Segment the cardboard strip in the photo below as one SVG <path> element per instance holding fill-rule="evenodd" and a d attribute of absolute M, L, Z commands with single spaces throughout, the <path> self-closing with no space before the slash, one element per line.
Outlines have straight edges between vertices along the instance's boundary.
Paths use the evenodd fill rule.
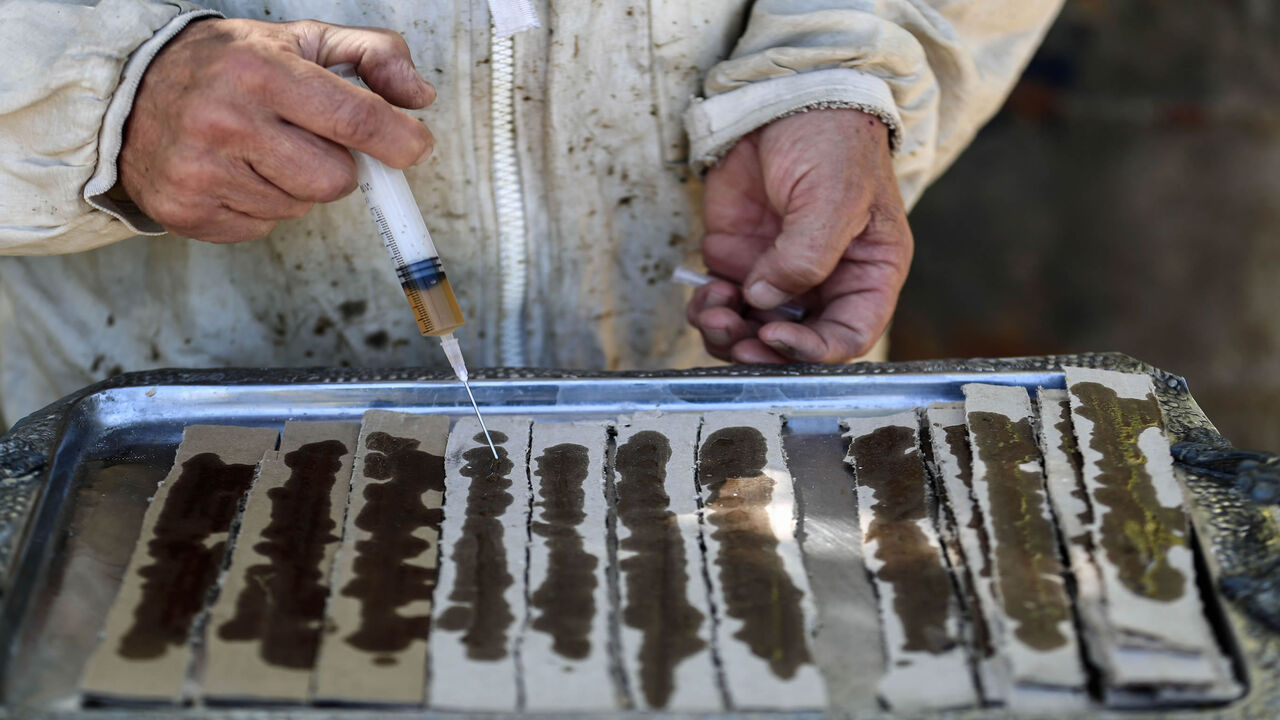
<path fill-rule="evenodd" d="M 1183 496 L 1174 471 L 1159 404 L 1149 375 L 1065 367 L 1072 423 L 1081 459 L 1081 478 L 1092 510 L 1080 523 L 1082 536 L 1086 528 L 1104 599 L 1105 625 L 1094 632 L 1104 641 L 1110 661 L 1107 665 L 1112 685 L 1148 684 L 1198 686 L 1211 698 L 1231 697 L 1238 693 L 1230 668 L 1213 635 L 1197 590 L 1189 522 L 1182 509 Z M 1201 691 L 1185 688 L 1172 694 L 1181 697 Z"/>
<path fill-rule="evenodd" d="M 957 563 L 970 615 L 969 637 L 981 692 L 986 703 L 1001 704 L 1007 699 L 1011 680 L 1008 659 L 1001 653 L 995 636 L 1002 616 L 995 593 L 990 544 L 981 510 L 973 493 L 972 464 L 967 427 L 962 403 L 935 403 L 926 410 L 927 427 L 943 504 L 954 524 L 954 531 L 961 561 Z"/>
<path fill-rule="evenodd" d="M 997 636 L 1001 649 L 1009 658 L 1013 683 L 1009 704 L 1017 708 L 1061 709 L 1085 704 L 1085 679 L 1073 622 L 1072 606 L 1065 588 L 1063 563 L 1059 557 L 1056 532 L 1045 490 L 1045 483 L 1029 396 L 1023 387 L 971 384 L 963 386 L 973 465 L 973 485 L 991 546 L 995 593 L 1002 615 Z"/>
<path fill-rule="evenodd" d="M 266 453 L 242 515 L 239 534 L 221 592 L 205 628 L 206 655 L 201 689 L 204 697 L 306 702 L 319 644 L 333 556 L 338 544 L 349 491 L 353 458 L 360 427 L 358 423 L 290 422 L 285 425 L 280 451 Z"/>
<path fill-rule="evenodd" d="M 425 416 L 373 410 L 365 414 L 357 446 L 352 485 L 341 545 L 338 550 L 312 697 L 320 701 L 337 702 L 418 705 L 424 701 L 427 648 L 438 561 L 437 546 L 445 485 L 444 460 L 449 424 L 447 416 Z"/>
<path fill-rule="evenodd" d="M 608 424 L 601 422 L 560 422 L 540 421 L 533 424 L 530 457 L 533 499 L 529 569 L 529 614 L 520 649 L 527 710 L 532 712 L 601 711 L 618 707 L 623 694 L 616 686 L 610 669 L 609 624 L 611 613 L 608 583 L 608 508 L 605 495 L 605 451 L 608 439 Z"/>
<path fill-rule="evenodd" d="M 183 684 L 191 657 L 189 638 L 201 619 L 208 595 L 214 587 L 223 564 L 239 503 L 252 485 L 256 466 L 264 453 L 274 449 L 278 435 L 275 429 L 196 425 L 186 428 L 172 468 L 159 486 L 145 514 L 139 540 L 106 621 L 103 640 L 88 663 L 82 682 L 82 691 L 97 698 L 180 702 Z"/>
<path fill-rule="evenodd" d="M 810 641 L 815 623 L 813 600 L 795 535 L 797 520 L 792 480 L 783 455 L 781 438 L 782 420 L 779 414 L 765 411 L 736 411 L 705 414 L 700 438 L 698 474 L 702 512 L 701 531 L 706 550 L 712 601 L 719 614 L 713 636 L 722 666 L 729 702 L 734 709 L 824 708 L 827 703 L 826 688 L 811 655 Z"/>
<path fill-rule="evenodd" d="M 517 711 L 520 691 L 515 644 L 526 614 L 525 582 L 529 503 L 528 455 L 531 420 L 504 416 L 487 420 L 500 459 L 495 461 L 477 420 L 468 417 L 458 420 L 450 437 L 446 457 L 446 485 L 439 583 L 434 606 L 430 658 L 430 693 L 432 707 L 472 711 Z"/>
<path fill-rule="evenodd" d="M 886 656 L 885 671 L 879 683 L 879 696 L 893 711 L 904 712 L 974 707 L 979 701 L 961 632 L 959 608 L 940 539 L 932 518 L 933 492 L 920 451 L 918 418 L 914 411 L 887 416 L 843 419 L 850 443 L 846 461 L 854 468 L 864 561 L 875 582 L 883 630 Z"/>
<path fill-rule="evenodd" d="M 723 698 L 711 652 L 711 607 L 704 578 L 698 527 L 697 489 L 695 480 L 696 440 L 701 419 L 697 414 L 646 413 L 619 419 L 614 479 L 621 604 L 620 613 L 621 658 L 636 707 L 681 712 L 710 712 L 723 710 Z"/>

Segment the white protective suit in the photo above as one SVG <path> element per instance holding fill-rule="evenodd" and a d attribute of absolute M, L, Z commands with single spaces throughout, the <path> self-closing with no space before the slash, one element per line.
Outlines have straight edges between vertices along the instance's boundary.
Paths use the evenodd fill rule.
<path fill-rule="evenodd" d="M 738 137 L 780 116 L 814 107 L 855 107 L 879 116 L 891 127 L 900 190 L 909 208 L 998 108 L 1063 0 L 539 0 L 542 27 L 514 37 L 514 139 L 523 195 L 528 267 L 516 277 L 500 268 L 492 169 L 490 26 L 485 0 L 213 0 L 202 7 L 179 0 L 0 0 L 0 256 L 0 291 L 0 407 L 9 423 L 71 391 L 122 370 L 206 366 L 443 366 L 443 356 L 421 339 L 358 193 L 279 226 L 263 240 L 225 247 L 160 234 L 154 222 L 106 194 L 114 185 L 124 123 L 147 62 L 189 22 L 214 13 L 274 21 L 304 19 L 397 29 L 405 36 L 420 71 L 439 90 L 436 104 L 419 113 L 437 137 L 434 157 L 407 172 L 469 321 L 459 336 L 472 367 L 514 363 L 565 368 L 649 368 L 710 362 L 683 316 L 686 296 L 667 281 L 675 264 L 698 261 L 700 169 L 724 153 Z M 525 281 L 522 310 L 502 312 L 501 287 Z M 498 353 L 501 328 L 506 328 L 507 356 Z"/>

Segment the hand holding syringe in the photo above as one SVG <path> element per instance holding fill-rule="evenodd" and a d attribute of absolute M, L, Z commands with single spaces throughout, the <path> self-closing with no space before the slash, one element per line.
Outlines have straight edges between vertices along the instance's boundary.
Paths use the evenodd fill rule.
<path fill-rule="evenodd" d="M 356 163 L 359 185 L 394 267 L 403 290 L 414 313 L 422 336 L 438 337 L 455 375 L 463 383 L 495 458 L 497 453 L 469 386 L 467 368 L 453 331 L 466 322 L 403 172 L 392 168 L 364 153 L 352 150 Z M 352 64 L 346 63 L 328 69 L 354 84 L 365 87 Z"/>

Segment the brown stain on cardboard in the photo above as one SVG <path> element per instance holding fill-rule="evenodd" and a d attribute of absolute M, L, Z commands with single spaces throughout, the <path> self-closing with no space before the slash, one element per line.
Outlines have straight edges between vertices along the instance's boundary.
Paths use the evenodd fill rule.
<path fill-rule="evenodd" d="M 495 431 L 490 434 L 500 457 L 494 458 L 482 433 L 475 435 L 472 440 L 483 445 L 462 453 L 466 463 L 459 472 L 471 479 L 461 535 L 454 544 L 451 556 L 456 568 L 455 581 L 448 598 L 453 604 L 437 617 L 437 626 L 450 631 L 464 631 L 461 639 L 470 659 L 494 661 L 507 657 L 507 633 L 515 619 L 505 595 L 514 580 L 508 568 L 502 517 L 515 499 L 508 491 L 512 487 L 511 472 L 515 468 L 504 445 L 509 439 L 504 433 Z"/>
<path fill-rule="evenodd" d="M 1076 518 L 1081 527 L 1088 528 L 1092 526 L 1094 518 L 1087 492 L 1083 485 L 1082 470 L 1082 460 L 1070 415 L 1070 404 L 1068 400 L 1059 401 L 1059 420 L 1054 426 L 1060 437 L 1059 450 L 1066 455 L 1073 474 L 1074 485 L 1070 495 L 1082 503 L 1084 509 L 1077 513 Z M 1092 551 L 1092 544 L 1089 532 L 1085 531 L 1068 540 L 1074 544 Z"/>
<path fill-rule="evenodd" d="M 784 568 L 767 512 L 775 483 L 764 471 L 768 445 L 759 430 L 749 427 L 733 427 L 716 431 L 704 440 L 700 454 L 700 480 L 708 492 L 706 506 L 707 518 L 719 547 L 716 559 L 727 615 L 742 622 L 742 628 L 733 636 L 747 645 L 754 654 L 767 662 L 777 677 L 792 678 L 800 666 L 810 662 L 800 601 L 803 594 L 794 584 Z"/>
<path fill-rule="evenodd" d="M 1117 568 L 1120 580 L 1129 590 L 1142 597 L 1162 601 L 1173 601 L 1183 596 L 1187 583 L 1185 574 L 1169 565 L 1168 552 L 1174 546 L 1186 546 L 1187 522 L 1180 507 L 1166 507 L 1159 502 L 1153 480 L 1146 470 L 1147 458 L 1137 444 L 1143 431 L 1162 427 L 1158 401 L 1151 393 L 1142 399 L 1119 398 L 1114 390 L 1098 383 L 1083 382 L 1072 385 L 1071 390 L 1081 405 L 1075 411 L 1095 424 L 1089 446 L 1102 455 L 1097 464 L 1099 486 L 1093 498 L 1107 509 L 1103 512 L 1100 525 L 1100 544 L 1110 562 Z"/>
<path fill-rule="evenodd" d="M 363 475 L 372 480 L 384 481 L 366 485 L 363 494 L 366 503 L 354 520 L 355 527 L 370 534 L 368 538 L 355 543 L 354 577 L 342 588 L 341 593 L 360 601 L 360 625 L 343 640 L 361 651 L 379 654 L 373 661 L 380 665 L 396 664 L 393 654 L 405 650 L 416 640 L 426 640 L 430 628 L 430 614 L 407 616 L 399 610 L 409 603 L 432 600 L 438 570 L 407 564 L 431 548 L 431 543 L 412 534 L 419 529 L 430 527 L 438 532 L 443 515 L 441 508 L 427 508 L 423 494 L 431 490 L 444 492 L 444 457 L 418 450 L 419 440 L 395 437 L 385 432 L 374 432 L 367 436 Z"/>
<path fill-rule="evenodd" d="M 857 483 L 872 490 L 875 502 L 865 541 L 876 543 L 875 556 L 884 564 L 876 573 L 876 578 L 894 587 L 893 607 L 904 629 L 903 650 L 939 654 L 956 646 L 946 627 L 951 587 L 938 547 L 932 544 L 918 523 L 928 519 L 926 474 L 919 455 L 915 429 L 888 425 L 853 440 L 852 452 L 857 464 Z"/>
<path fill-rule="evenodd" d="M 1040 472 L 1021 469 L 1022 464 L 1039 464 L 1038 451 L 1030 421 L 1025 417 L 1015 422 L 1003 414 L 990 412 L 972 412 L 967 415 L 978 454 L 987 467 L 987 489 L 994 535 L 997 579 L 1005 613 L 1013 620 L 1015 636 L 1030 648 L 1048 651 L 1068 644 L 1061 625 L 1070 620 L 1070 606 L 1061 579 L 1063 568 L 1057 554 L 1055 529 L 1046 515 L 1043 479 Z"/>
<path fill-rule="evenodd" d="M 697 634 L 704 615 L 687 601 L 687 589 L 690 578 L 685 562 L 685 547 L 676 515 L 668 509 L 670 500 L 665 488 L 667 463 L 672 455 L 668 438 L 654 430 L 637 433 L 617 450 L 615 466 L 620 477 L 617 487 L 617 518 L 631 533 L 619 546 L 635 554 L 621 561 L 620 568 L 625 577 L 627 598 L 622 618 L 627 625 L 641 631 L 643 638 L 638 653 L 642 689 L 647 704 L 654 708 L 665 708 L 674 689 L 674 669 L 680 662 L 704 649 L 707 645 Z"/>
<path fill-rule="evenodd" d="M 970 607 L 974 609 L 972 616 L 973 642 L 983 658 L 995 656 L 994 638 L 985 613 L 977 610 L 981 607 L 975 585 L 981 581 L 973 577 L 974 572 L 983 579 L 991 578 L 991 550 L 981 508 L 973 497 L 972 468 L 972 458 L 967 425 L 960 424 L 942 427 L 944 438 L 958 465 L 958 476 L 968 493 L 967 497 L 951 500 L 967 503 L 971 511 L 967 526 L 976 536 L 981 556 L 979 568 L 968 567 L 964 591 Z"/>
<path fill-rule="evenodd" d="M 973 489 L 972 472 L 972 458 L 967 425 L 954 425 L 944 428 L 945 438 L 951 451 L 958 461 L 959 467 L 959 478 L 970 493 L 972 498 Z M 979 570 L 980 577 L 991 578 L 991 554 L 990 539 L 987 534 L 981 507 L 974 502 L 968 527 L 974 530 L 977 536 L 982 556 L 982 564 Z"/>
<path fill-rule="evenodd" d="M 536 460 L 540 499 L 535 504 L 540 518 L 531 525 L 532 532 L 543 538 L 548 548 L 548 574 L 529 600 L 540 613 L 532 622 L 532 628 L 553 637 L 553 650 L 563 657 L 580 660 L 589 656 L 591 649 L 590 633 L 596 611 L 594 598 L 597 582 L 595 570 L 599 560 L 584 550 L 583 538 L 577 529 L 585 519 L 585 489 L 583 485 L 589 473 L 589 454 L 587 448 L 579 444 L 565 443 L 547 448 Z"/>
<path fill-rule="evenodd" d="M 138 661 L 163 656 L 170 648 L 186 645 L 191 622 L 202 609 L 209 589 L 216 580 L 224 557 L 225 540 L 207 544 L 209 536 L 229 532 L 240 501 L 251 485 L 255 469 L 252 464 L 225 464 L 217 454 L 202 452 L 183 463 L 181 473 L 170 488 L 145 550 L 151 562 L 138 572 L 144 580 L 139 601 L 134 610 L 134 623 L 121 639 L 118 651 L 120 656 Z"/>
<path fill-rule="evenodd" d="M 259 654 L 267 664 L 303 670 L 314 666 L 328 591 L 326 580 L 328 568 L 322 566 L 327 546 L 339 541 L 336 522 L 332 519 L 331 494 L 344 458 L 350 450 L 337 439 L 304 444 L 283 457 L 292 474 L 282 485 L 266 492 L 271 504 L 271 518 L 254 550 L 269 561 L 247 567 L 245 586 L 236 601 L 235 616 L 217 628 L 219 638 L 229 641 L 260 640 Z"/>

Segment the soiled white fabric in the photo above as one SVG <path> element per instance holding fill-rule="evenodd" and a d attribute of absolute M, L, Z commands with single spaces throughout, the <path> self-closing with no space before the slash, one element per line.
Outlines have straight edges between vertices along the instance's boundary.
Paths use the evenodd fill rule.
<path fill-rule="evenodd" d="M 252 243 L 221 247 L 170 236 L 140 237 L 150 221 L 107 197 L 133 91 L 155 51 L 198 14 L 209 12 L 274 21 L 305 19 L 396 28 L 406 37 L 420 71 L 438 88 L 438 102 L 420 113 L 438 139 L 432 160 L 407 172 L 470 322 L 458 335 L 473 367 L 495 364 L 499 305 L 489 126 L 489 11 L 484 0 L 215 0 L 204 5 L 158 0 L 3 0 L 0 10 L 0 252 L 0 294 L 0 406 L 10 423 L 51 400 L 118 371 L 170 366 L 445 365 L 439 350 L 423 345 L 358 195 L 324 206 Z M 516 35 L 516 136 L 531 249 L 529 287 L 525 308 L 527 356 L 534 365 L 573 368 L 647 368 L 711 363 L 682 317 L 684 298 L 667 281 L 676 263 L 697 262 L 701 189 L 696 167 L 726 150 L 738 136 L 781 115 L 814 107 L 860 107 L 888 121 L 894 130 L 897 172 L 908 204 L 943 170 L 1001 102 L 1062 0 L 637 0 L 629 2 L 537 1 L 544 27 Z"/>

